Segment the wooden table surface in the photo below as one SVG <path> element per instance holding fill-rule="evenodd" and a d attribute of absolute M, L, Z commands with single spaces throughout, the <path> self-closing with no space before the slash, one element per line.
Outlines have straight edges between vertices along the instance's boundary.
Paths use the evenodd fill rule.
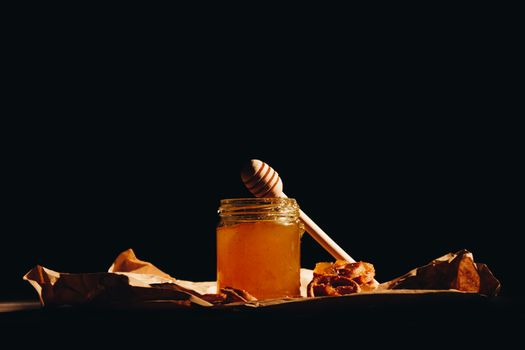
<path fill-rule="evenodd" d="M 13 312 L 19 311 L 36 310 L 41 308 L 40 301 L 27 300 L 25 301 L 8 301 L 0 302 L 0 313 Z"/>

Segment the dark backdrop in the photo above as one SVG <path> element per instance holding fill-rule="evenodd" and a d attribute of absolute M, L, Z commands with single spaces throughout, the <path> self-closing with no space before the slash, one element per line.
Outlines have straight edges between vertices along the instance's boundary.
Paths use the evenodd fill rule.
<path fill-rule="evenodd" d="M 303 210 L 354 258 L 374 263 L 379 281 L 391 279 L 446 253 L 465 248 L 473 252 L 476 260 L 487 264 L 502 282 L 504 295 L 518 294 L 520 249 L 517 236 L 523 232 L 520 164 L 522 160 L 521 131 L 511 118 L 521 114 L 517 93 L 512 84 L 516 73 L 512 65 L 514 45 L 488 35 L 412 31 L 396 35 L 388 31 L 341 32 L 336 35 L 282 37 L 281 33 L 256 33 L 250 36 L 232 27 L 227 36 L 211 32 L 173 33 L 174 37 L 141 36 L 130 29 L 118 36 L 88 32 L 69 36 L 68 31 L 22 33 L 25 42 L 10 53 L 12 73 L 4 110 L 9 124 L 4 127 L 2 242 L 0 292 L 1 299 L 34 298 L 36 293 L 20 278 L 37 263 L 58 271 L 79 272 L 105 271 L 118 253 L 127 248 L 179 279 L 208 280 L 215 278 L 215 228 L 220 198 L 249 196 L 238 176 L 243 163 L 254 157 L 269 163 L 281 174 L 286 194 L 297 199 Z M 316 262 L 331 259 L 307 234 L 302 241 L 304 267 L 312 268 Z"/>

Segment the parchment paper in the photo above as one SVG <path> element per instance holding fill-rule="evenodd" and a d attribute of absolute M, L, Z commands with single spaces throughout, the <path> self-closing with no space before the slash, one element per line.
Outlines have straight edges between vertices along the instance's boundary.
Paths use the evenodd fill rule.
<path fill-rule="evenodd" d="M 312 302 L 314 298 L 306 298 L 306 287 L 314 275 L 311 269 L 301 269 L 301 298 L 290 298 L 259 301 L 236 300 L 226 303 L 210 302 L 216 292 L 216 281 L 198 282 L 179 280 L 162 271 L 149 262 L 138 259 L 132 249 L 128 249 L 117 256 L 107 272 L 85 273 L 75 274 L 57 272 L 38 265 L 29 271 L 24 277 L 35 289 L 43 306 L 72 305 L 99 305 L 121 307 L 134 307 L 155 304 L 178 308 L 198 307 L 211 308 L 237 307 L 240 305 L 248 307 L 264 307 L 297 302 Z M 465 249 L 454 254 L 450 253 L 432 261 L 426 265 L 415 269 L 393 280 L 380 284 L 376 291 L 356 294 L 340 297 L 322 297 L 326 298 L 345 298 L 366 294 L 390 294 L 394 295 L 424 293 L 471 293 L 489 296 L 496 296 L 500 289 L 500 284 L 485 264 L 474 263 L 472 254 Z"/>

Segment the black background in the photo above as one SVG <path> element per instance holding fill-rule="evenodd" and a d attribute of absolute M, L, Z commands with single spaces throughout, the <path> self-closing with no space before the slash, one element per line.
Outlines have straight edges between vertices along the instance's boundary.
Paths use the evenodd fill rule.
<path fill-rule="evenodd" d="M 420 26 L 362 27 L 358 30 L 344 23 L 327 28 L 304 26 L 277 29 L 267 24 L 249 32 L 225 23 L 210 30 L 196 24 L 183 28 L 173 21 L 142 27 L 140 22 L 101 29 L 90 22 L 74 31 L 49 23 L 39 28 L 17 27 L 9 57 L 3 151 L 3 200 L 0 299 L 32 299 L 37 295 L 21 277 L 37 263 L 58 271 L 75 272 L 105 271 L 119 252 L 132 247 L 139 258 L 150 261 L 177 278 L 196 280 L 215 279 L 215 229 L 219 199 L 250 196 L 239 178 L 240 168 L 252 157 L 268 162 L 282 176 L 285 194 L 297 199 L 302 209 L 354 258 L 374 263 L 379 281 L 391 279 L 446 253 L 465 248 L 473 252 L 476 260 L 487 264 L 503 284 L 502 295 L 519 295 L 519 234 L 523 233 L 521 187 L 522 131 L 512 118 L 523 114 L 517 89 L 516 47 L 505 31 L 495 32 L 489 23 L 450 29 L 447 23 L 422 31 Z M 302 242 L 302 267 L 312 268 L 316 262 L 332 259 L 306 234 Z"/>

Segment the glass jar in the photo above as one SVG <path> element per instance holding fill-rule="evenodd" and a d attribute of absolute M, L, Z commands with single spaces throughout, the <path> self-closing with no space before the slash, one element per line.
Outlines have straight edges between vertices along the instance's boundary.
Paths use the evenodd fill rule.
<path fill-rule="evenodd" d="M 236 198 L 220 200 L 219 212 L 220 220 L 217 226 L 217 288 L 231 287 L 244 290 L 259 299 L 290 297 L 300 297 L 300 240 L 304 230 L 303 223 L 299 220 L 300 210 L 295 198 Z"/>

